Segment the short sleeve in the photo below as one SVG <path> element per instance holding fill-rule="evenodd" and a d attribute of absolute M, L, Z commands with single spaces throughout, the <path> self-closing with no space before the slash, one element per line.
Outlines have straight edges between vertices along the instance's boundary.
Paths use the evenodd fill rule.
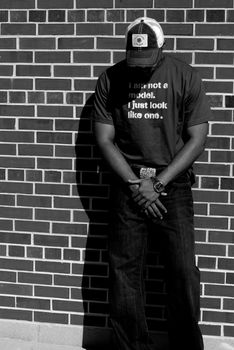
<path fill-rule="evenodd" d="M 187 90 L 185 98 L 185 123 L 187 127 L 206 122 L 210 121 L 212 115 L 208 99 L 206 95 L 203 83 L 198 73 L 193 69 L 192 73 L 187 82 Z"/>
<path fill-rule="evenodd" d="M 92 114 L 93 120 L 99 122 L 107 124 L 113 124 L 112 114 L 110 110 L 109 101 L 109 84 L 106 72 L 102 73 L 97 82 L 94 98 L 93 107 L 93 112 Z"/>

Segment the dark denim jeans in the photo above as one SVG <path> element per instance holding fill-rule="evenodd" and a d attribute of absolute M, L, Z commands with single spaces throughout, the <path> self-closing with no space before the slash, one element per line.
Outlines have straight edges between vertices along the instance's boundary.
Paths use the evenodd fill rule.
<path fill-rule="evenodd" d="M 186 174 L 167 186 L 167 197 L 159 197 L 169 212 L 164 215 L 163 220 L 158 219 L 154 220 L 148 219 L 136 206 L 131 198 L 128 188 L 116 181 L 112 191 L 111 230 L 109 242 L 110 280 L 110 319 L 113 329 L 115 350 L 153 350 L 154 348 L 149 337 L 145 314 L 144 295 L 144 282 L 143 273 L 148 234 L 161 235 L 161 246 L 165 267 L 168 302 L 168 329 L 170 344 L 170 349 L 191 350 L 203 350 L 203 340 L 198 324 L 200 309 L 200 274 L 198 269 L 195 265 L 193 211 L 193 203 L 190 180 Z"/>

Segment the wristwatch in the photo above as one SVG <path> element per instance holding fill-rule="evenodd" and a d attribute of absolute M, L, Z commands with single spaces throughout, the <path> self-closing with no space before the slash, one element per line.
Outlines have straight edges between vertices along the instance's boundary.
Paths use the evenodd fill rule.
<path fill-rule="evenodd" d="M 161 182 L 158 178 L 154 177 L 153 179 L 152 177 L 153 183 L 153 185 L 154 191 L 160 194 L 161 193 L 164 191 L 165 191 L 165 187 L 163 183 L 164 182 Z"/>

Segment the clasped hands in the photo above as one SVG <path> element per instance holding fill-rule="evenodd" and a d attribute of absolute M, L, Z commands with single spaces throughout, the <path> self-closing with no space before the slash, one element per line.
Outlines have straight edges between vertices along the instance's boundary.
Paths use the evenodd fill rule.
<path fill-rule="evenodd" d="M 155 192 L 153 187 L 153 183 L 151 179 L 149 178 L 143 178 L 145 179 L 132 180 L 128 180 L 129 187 L 132 193 L 132 198 L 136 204 L 140 206 L 141 210 L 144 211 L 147 216 L 153 218 L 158 218 L 163 219 L 163 217 L 162 212 L 167 213 L 166 209 L 159 199 L 160 195 L 164 196 L 168 195 L 164 192 L 160 193 Z"/>

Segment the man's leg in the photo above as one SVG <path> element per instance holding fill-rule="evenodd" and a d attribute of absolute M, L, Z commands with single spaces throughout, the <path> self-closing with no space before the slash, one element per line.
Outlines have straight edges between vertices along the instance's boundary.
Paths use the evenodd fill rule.
<path fill-rule="evenodd" d="M 190 184 L 188 183 L 179 183 L 169 186 L 167 197 L 161 199 L 168 211 L 164 219 L 160 225 L 163 242 L 163 255 L 165 259 L 165 264 L 168 299 L 168 313 L 169 335 L 171 345 L 171 349 L 190 350 L 203 350 L 204 347 L 201 333 L 198 324 L 200 309 L 200 274 L 198 269 L 195 264 L 194 241 L 193 208 L 192 194 Z"/>
<path fill-rule="evenodd" d="M 115 189 L 112 196 L 112 208 L 110 222 L 109 256 L 110 270 L 110 319 L 114 333 L 114 342 L 117 350 L 150 350 L 146 320 L 145 315 L 143 271 L 148 230 L 144 217 L 135 206 L 129 194 L 127 189 L 115 184 Z"/>

